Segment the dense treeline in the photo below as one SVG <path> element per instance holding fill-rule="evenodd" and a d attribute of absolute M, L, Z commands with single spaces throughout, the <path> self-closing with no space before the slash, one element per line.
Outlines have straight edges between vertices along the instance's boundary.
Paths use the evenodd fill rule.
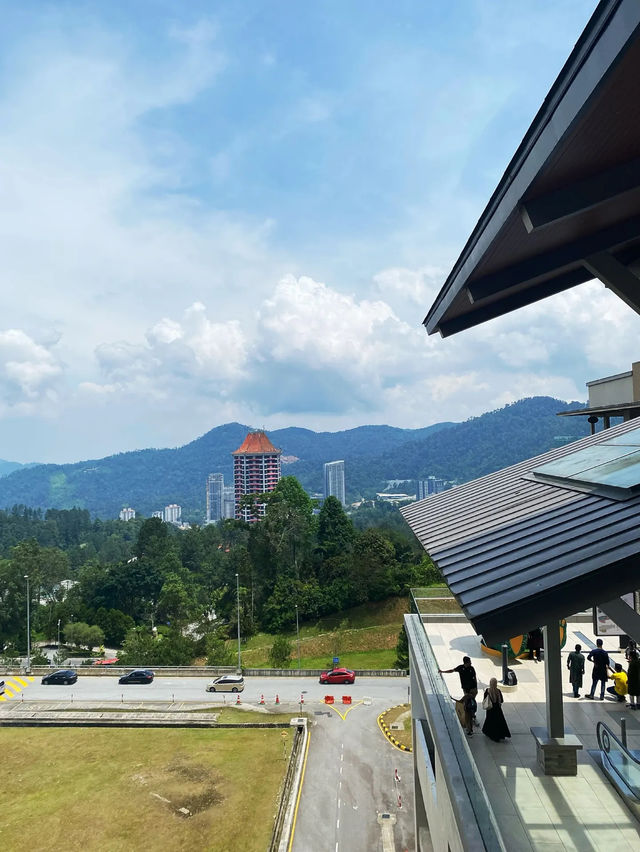
<path fill-rule="evenodd" d="M 0 644 L 5 652 L 25 647 L 26 574 L 29 578 L 34 638 L 53 639 L 58 629 L 86 647 L 95 646 L 98 627 L 108 645 L 124 645 L 122 658 L 138 664 L 187 663 L 197 654 L 207 654 L 211 662 L 227 662 L 224 640 L 236 634 L 238 598 L 243 638 L 260 629 L 277 632 L 295 625 L 297 608 L 299 619 L 312 619 L 369 601 L 406 593 L 407 589 L 435 579 L 435 570 L 406 527 L 396 527 L 395 520 L 379 528 L 365 524 L 358 530 L 337 499 L 328 497 L 316 516 L 311 500 L 294 477 L 284 477 L 266 500 L 266 517 L 255 525 L 233 520 L 180 531 L 156 518 L 128 522 L 91 520 L 86 510 L 50 510 L 44 513 L 21 507 L 0 514 Z M 157 640 L 151 628 L 158 630 L 163 641 Z M 77 622 L 83 627 L 69 630 Z"/>

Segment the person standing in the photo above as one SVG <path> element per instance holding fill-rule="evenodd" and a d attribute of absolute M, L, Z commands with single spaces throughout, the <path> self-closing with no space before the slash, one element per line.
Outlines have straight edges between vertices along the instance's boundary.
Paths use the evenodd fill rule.
<path fill-rule="evenodd" d="M 567 667 L 569 671 L 569 679 L 573 689 L 573 697 L 579 698 L 579 690 L 582 686 L 583 682 L 583 676 L 585 668 L 585 658 L 581 651 L 581 644 L 575 644 L 575 650 L 568 655 L 567 663 Z"/>
<path fill-rule="evenodd" d="M 623 669 L 621 663 L 615 663 L 615 670 L 610 667 L 607 670 L 611 672 L 610 677 L 614 682 L 614 686 L 606 688 L 608 692 L 615 696 L 618 702 L 624 702 L 627 691 L 627 674 Z"/>
<path fill-rule="evenodd" d="M 635 646 L 633 649 L 627 648 L 627 652 L 626 656 L 628 661 L 627 687 L 629 698 L 630 710 L 636 710 L 640 705 L 640 654 Z"/>
<path fill-rule="evenodd" d="M 595 699 L 595 690 L 599 680 L 601 684 L 601 689 L 600 700 L 604 700 L 605 685 L 608 678 L 607 670 L 610 665 L 610 661 L 608 653 L 603 650 L 603 640 L 599 638 L 596 641 L 597 647 L 590 652 L 587 658 L 588 661 L 593 662 L 592 683 L 591 691 L 586 697 L 590 699 Z"/>
<path fill-rule="evenodd" d="M 543 634 L 541 628 L 536 628 L 527 634 L 527 644 L 529 651 L 528 659 L 533 661 L 535 653 L 535 661 L 539 663 L 541 656 L 541 649 L 543 646 Z"/>
<path fill-rule="evenodd" d="M 486 711 L 485 721 L 482 728 L 482 732 L 491 739 L 496 742 L 503 740 L 511 737 L 510 730 L 504 717 L 502 708 L 503 698 L 501 690 L 497 687 L 497 678 L 490 678 L 489 687 L 484 691 L 483 707 Z"/>
<path fill-rule="evenodd" d="M 440 674 L 457 672 L 460 678 L 460 682 L 463 693 L 463 699 L 462 697 L 464 725 L 468 734 L 472 733 L 473 724 L 478 725 L 475 719 L 477 705 L 475 699 L 478 691 L 476 671 L 472 665 L 470 657 L 464 655 L 462 664 L 455 667 L 449 670 L 438 670 Z"/>

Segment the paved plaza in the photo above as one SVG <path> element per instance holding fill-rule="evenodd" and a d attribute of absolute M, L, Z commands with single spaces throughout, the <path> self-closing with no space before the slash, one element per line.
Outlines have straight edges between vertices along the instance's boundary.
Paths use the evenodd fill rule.
<path fill-rule="evenodd" d="M 479 732 L 467 739 L 485 786 L 507 848 L 511 850 L 597 850 L 603 852 L 627 852 L 640 850 L 640 825 L 589 753 L 589 749 L 597 749 L 596 723 L 603 720 L 618 734 L 620 717 L 627 718 L 628 744 L 631 749 L 640 749 L 640 716 L 612 700 L 573 699 L 565 659 L 576 643 L 580 643 L 586 656 L 595 638 L 589 622 L 570 622 L 562 659 L 565 678 L 564 707 L 566 733 L 574 733 L 585 747 L 578 754 L 578 777 L 551 777 L 543 775 L 536 761 L 536 749 L 530 726 L 546 726 L 545 707 L 544 664 L 527 660 L 510 663 L 518 677 L 518 686 L 513 692 L 504 692 L 504 713 L 512 734 L 511 741 L 495 743 Z M 501 659 L 482 653 L 479 640 L 469 623 L 437 623 L 424 625 L 440 668 L 448 669 L 459 664 L 464 654 L 470 656 L 479 680 L 478 720 L 482 726 L 484 712 L 481 708 L 482 693 L 492 676 L 501 679 Z M 459 698 L 461 694 L 458 674 L 443 675 L 452 697 Z M 592 664 L 587 663 L 582 696 L 590 689 Z M 618 651 L 618 639 L 605 639 L 605 650 Z M 613 653 L 612 663 L 619 661 L 626 667 L 623 653 Z"/>

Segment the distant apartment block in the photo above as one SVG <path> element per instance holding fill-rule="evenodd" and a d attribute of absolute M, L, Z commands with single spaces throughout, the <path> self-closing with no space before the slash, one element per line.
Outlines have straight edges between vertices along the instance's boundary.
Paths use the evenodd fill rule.
<path fill-rule="evenodd" d="M 329 496 L 335 496 L 344 505 L 346 504 L 345 483 L 345 469 L 344 460 L 331 461 L 324 464 L 324 495 L 325 499 Z"/>
<path fill-rule="evenodd" d="M 134 509 L 130 507 L 127 507 L 120 510 L 119 519 L 122 521 L 128 521 L 135 518 L 136 513 Z"/>
<path fill-rule="evenodd" d="M 232 453 L 234 464 L 234 480 L 235 518 L 250 522 L 254 522 L 264 516 L 266 507 L 263 503 L 256 504 L 253 511 L 247 508 L 240 508 L 240 500 L 244 495 L 261 494 L 273 491 L 281 477 L 281 450 L 275 447 L 264 432 L 259 430 L 249 433 L 240 447 Z"/>
<path fill-rule="evenodd" d="M 152 512 L 152 517 L 155 518 L 160 518 L 158 519 L 164 520 L 164 512 L 161 510 L 157 511 Z"/>
<path fill-rule="evenodd" d="M 181 506 L 177 504 L 170 504 L 164 508 L 163 515 L 163 519 L 166 523 L 181 524 Z"/>
<path fill-rule="evenodd" d="M 450 488 L 451 484 L 449 481 L 431 476 L 429 476 L 425 479 L 417 480 L 416 499 L 421 500 L 430 495 L 439 493 Z"/>
<path fill-rule="evenodd" d="M 223 518 L 227 519 L 231 519 L 235 517 L 235 489 L 233 485 L 224 487 L 223 502 Z"/>
<path fill-rule="evenodd" d="M 224 477 L 222 473 L 212 473 L 208 475 L 206 485 L 206 522 L 216 522 L 225 517 L 224 510 L 224 494 L 225 490 L 224 481 Z"/>

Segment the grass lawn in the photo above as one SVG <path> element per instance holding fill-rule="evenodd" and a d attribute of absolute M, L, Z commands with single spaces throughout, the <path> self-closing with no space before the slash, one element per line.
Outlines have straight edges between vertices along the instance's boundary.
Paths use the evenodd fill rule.
<path fill-rule="evenodd" d="M 384 714 L 384 720 L 389 727 L 393 723 L 398 722 L 403 725 L 403 731 L 392 731 L 392 736 L 409 749 L 412 745 L 412 730 L 410 710 L 410 705 L 406 704 L 392 708 Z"/>
<path fill-rule="evenodd" d="M 0 749 L 3 756 L 3 804 L 0 816 L 0 831 L 3 849 L 37 852 L 54 849 L 120 852 L 135 850 L 208 850 L 212 852 L 262 852 L 268 846 L 281 782 L 285 771 L 281 733 L 278 729 L 228 730 L 56 728 L 52 729 L 0 728 Z M 193 813 L 189 818 L 177 812 L 183 806 Z"/>

